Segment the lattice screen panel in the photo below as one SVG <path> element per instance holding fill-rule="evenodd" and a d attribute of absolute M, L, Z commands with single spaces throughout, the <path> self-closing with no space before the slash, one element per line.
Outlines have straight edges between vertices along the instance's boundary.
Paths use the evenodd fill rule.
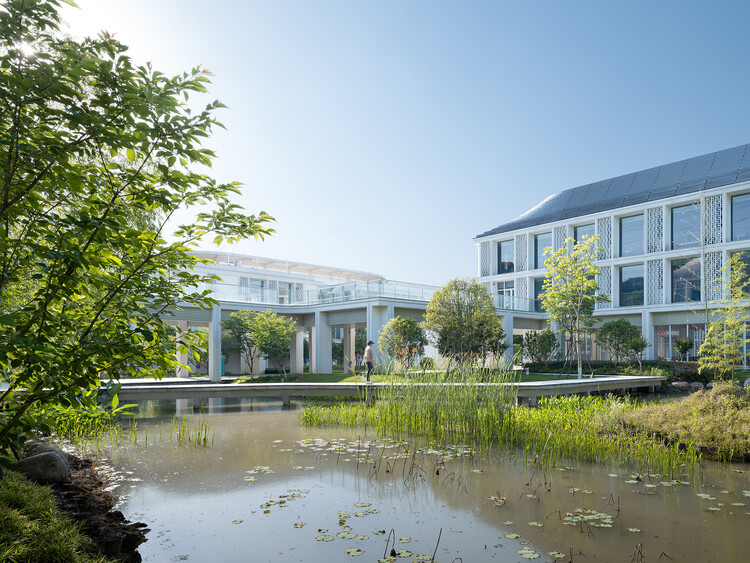
<path fill-rule="evenodd" d="M 493 284 L 490 282 L 483 282 L 483 284 L 486 288 L 488 292 L 492 295 L 493 293 Z"/>
<path fill-rule="evenodd" d="M 647 305 L 655 305 L 663 303 L 664 292 L 663 265 L 662 260 L 651 260 L 647 262 L 647 296 L 646 301 Z"/>
<path fill-rule="evenodd" d="M 599 236 L 599 244 L 603 251 L 598 253 L 598 259 L 610 259 L 612 256 L 612 217 L 605 217 L 597 219 L 597 233 Z"/>
<path fill-rule="evenodd" d="M 612 266 L 605 266 L 600 268 L 600 273 L 597 280 L 599 286 L 598 290 L 598 294 L 607 295 L 611 296 L 612 288 Z M 596 309 L 606 309 L 611 308 L 611 302 L 604 302 L 602 303 L 596 303 Z"/>
<path fill-rule="evenodd" d="M 490 242 L 482 242 L 480 246 L 480 277 L 490 276 L 492 272 L 491 261 L 491 251 Z"/>
<path fill-rule="evenodd" d="M 554 228 L 553 243 L 554 250 L 556 251 L 565 246 L 565 241 L 567 237 L 567 226 L 559 226 Z"/>
<path fill-rule="evenodd" d="M 528 289 L 527 278 L 519 278 L 515 280 L 515 294 L 517 298 L 524 299 L 528 299 Z"/>
<path fill-rule="evenodd" d="M 527 271 L 527 256 L 528 252 L 527 235 L 524 234 L 515 236 L 515 260 L 516 258 L 515 267 L 516 271 Z"/>
<path fill-rule="evenodd" d="M 723 213 L 723 199 L 722 195 L 714 195 L 705 198 L 702 206 L 704 241 L 708 245 L 723 243 L 722 217 Z"/>
<path fill-rule="evenodd" d="M 721 279 L 722 273 L 722 252 L 710 252 L 705 254 L 705 278 L 707 286 L 706 291 L 706 297 L 709 301 L 721 299 L 722 295 L 722 290 L 723 284 Z"/>
<path fill-rule="evenodd" d="M 267 280 L 267 288 L 272 291 L 277 291 L 278 289 L 278 282 L 275 280 Z"/>
<path fill-rule="evenodd" d="M 299 303 L 303 301 L 304 299 L 304 287 L 302 283 L 296 283 L 295 286 L 295 302 Z"/>
<path fill-rule="evenodd" d="M 647 253 L 653 253 L 662 251 L 664 247 L 663 238 L 664 227 L 663 216 L 663 210 L 661 207 L 647 209 Z"/>

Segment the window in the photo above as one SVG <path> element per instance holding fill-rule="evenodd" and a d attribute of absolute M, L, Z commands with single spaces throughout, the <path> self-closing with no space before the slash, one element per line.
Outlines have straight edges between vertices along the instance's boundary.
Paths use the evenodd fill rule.
<path fill-rule="evenodd" d="M 627 217 L 620 218 L 620 251 L 619 255 L 622 257 L 642 255 L 644 250 L 644 223 L 643 214 Z"/>
<path fill-rule="evenodd" d="M 700 274 L 701 270 L 699 257 L 685 259 L 673 260 L 671 264 L 672 276 L 672 297 L 671 301 L 674 303 L 696 301 L 700 301 L 701 297 L 701 285 Z"/>
<path fill-rule="evenodd" d="M 293 284 L 289 283 L 279 283 L 278 288 L 278 304 L 288 304 L 291 302 L 291 298 L 293 294 Z"/>
<path fill-rule="evenodd" d="M 543 293 L 544 277 L 534 278 L 534 310 L 537 312 L 541 312 L 544 310 L 542 308 L 541 297 Z"/>
<path fill-rule="evenodd" d="M 688 248 L 700 245 L 700 206 L 696 204 L 672 208 L 671 212 L 672 220 L 671 233 L 672 231 L 672 249 Z"/>
<path fill-rule="evenodd" d="M 731 236 L 732 240 L 741 240 L 750 239 L 750 193 L 732 197 L 731 206 Z"/>
<path fill-rule="evenodd" d="M 497 291 L 499 298 L 499 308 L 512 308 L 513 304 L 515 291 L 514 286 L 514 281 L 510 280 L 512 281 L 497 282 Z"/>
<path fill-rule="evenodd" d="M 625 266 L 620 268 L 620 282 L 619 305 L 622 307 L 644 305 L 644 265 L 635 265 L 633 266 Z"/>
<path fill-rule="evenodd" d="M 545 259 L 544 254 L 545 249 L 552 247 L 552 232 L 538 235 L 535 236 L 535 268 L 543 268 Z"/>
<path fill-rule="evenodd" d="M 241 294 L 246 301 L 263 301 L 263 290 L 265 285 L 263 280 L 252 279 L 245 277 L 239 277 Z"/>
<path fill-rule="evenodd" d="M 498 269 L 497 273 L 501 274 L 514 272 L 514 240 L 509 240 L 498 243 Z"/>
<path fill-rule="evenodd" d="M 578 226 L 574 228 L 574 239 L 576 244 L 580 242 L 585 238 L 592 238 L 595 234 L 595 226 L 592 222 L 592 224 Z"/>

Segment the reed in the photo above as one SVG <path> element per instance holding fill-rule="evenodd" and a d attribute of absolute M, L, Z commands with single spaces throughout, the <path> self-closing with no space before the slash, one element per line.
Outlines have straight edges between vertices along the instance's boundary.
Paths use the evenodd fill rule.
<path fill-rule="evenodd" d="M 421 437 L 434 446 L 464 445 L 469 447 L 469 452 L 484 454 L 494 448 L 518 448 L 528 462 L 544 465 L 554 465 L 565 459 L 604 463 L 616 463 L 666 475 L 691 473 L 700 465 L 699 449 L 692 445 L 666 445 L 645 434 L 628 431 L 616 422 L 622 413 L 637 409 L 637 402 L 611 397 L 561 397 L 542 400 L 537 408 L 517 407 L 512 376 L 503 372 L 488 376 L 478 370 L 464 370 L 441 375 L 413 376 L 408 383 L 390 383 L 378 388 L 378 400 L 373 404 L 340 404 L 332 407 L 306 406 L 299 415 L 300 423 L 308 426 L 335 425 L 372 428 L 378 435 L 396 438 Z"/>

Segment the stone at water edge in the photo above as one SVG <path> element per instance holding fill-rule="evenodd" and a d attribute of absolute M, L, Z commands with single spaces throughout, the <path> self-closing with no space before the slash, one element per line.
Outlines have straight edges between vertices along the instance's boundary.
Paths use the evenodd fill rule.
<path fill-rule="evenodd" d="M 70 467 L 62 452 L 48 451 L 42 453 L 21 459 L 18 463 L 19 470 L 33 481 L 43 484 L 52 484 L 70 481 L 71 475 Z"/>
<path fill-rule="evenodd" d="M 744 388 L 746 389 L 750 389 L 750 378 L 749 378 L 745 380 L 744 384 Z"/>
<path fill-rule="evenodd" d="M 688 382 L 682 381 L 676 381 L 671 384 L 672 388 L 679 391 L 687 391 L 690 389 L 690 385 Z"/>
<path fill-rule="evenodd" d="M 47 452 L 55 452 L 65 457 L 64 453 L 59 446 L 49 442 L 38 440 L 28 440 L 23 447 L 23 457 L 30 457 Z"/>
<path fill-rule="evenodd" d="M 708 383 L 707 383 L 705 387 L 706 390 L 709 390 L 713 388 L 714 386 L 714 382 L 712 381 Z"/>
<path fill-rule="evenodd" d="M 691 382 L 689 386 L 691 391 L 698 391 L 704 389 L 704 387 L 703 383 L 699 382 Z"/>

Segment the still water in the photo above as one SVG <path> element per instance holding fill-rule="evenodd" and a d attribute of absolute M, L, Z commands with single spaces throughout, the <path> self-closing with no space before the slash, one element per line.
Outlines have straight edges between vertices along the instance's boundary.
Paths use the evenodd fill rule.
<path fill-rule="evenodd" d="M 208 422 L 209 445 L 179 444 L 169 425 L 176 402 L 142 405 L 137 442 L 105 453 L 123 479 L 118 488 L 122 510 L 129 519 L 148 523 L 152 531 L 139 551 L 147 562 L 377 561 L 395 549 L 398 561 L 434 560 L 439 562 L 512 561 L 628 561 L 742 562 L 750 560 L 750 466 L 706 464 L 701 475 L 677 477 L 632 473 L 630 468 L 576 463 L 545 469 L 528 464 L 512 452 L 479 459 L 449 451 L 420 448 L 419 444 L 389 441 L 362 430 L 299 427 L 295 411 L 283 410 L 276 403 L 213 401 L 209 412 L 194 415 L 191 404 L 176 405 L 189 429 Z"/>

